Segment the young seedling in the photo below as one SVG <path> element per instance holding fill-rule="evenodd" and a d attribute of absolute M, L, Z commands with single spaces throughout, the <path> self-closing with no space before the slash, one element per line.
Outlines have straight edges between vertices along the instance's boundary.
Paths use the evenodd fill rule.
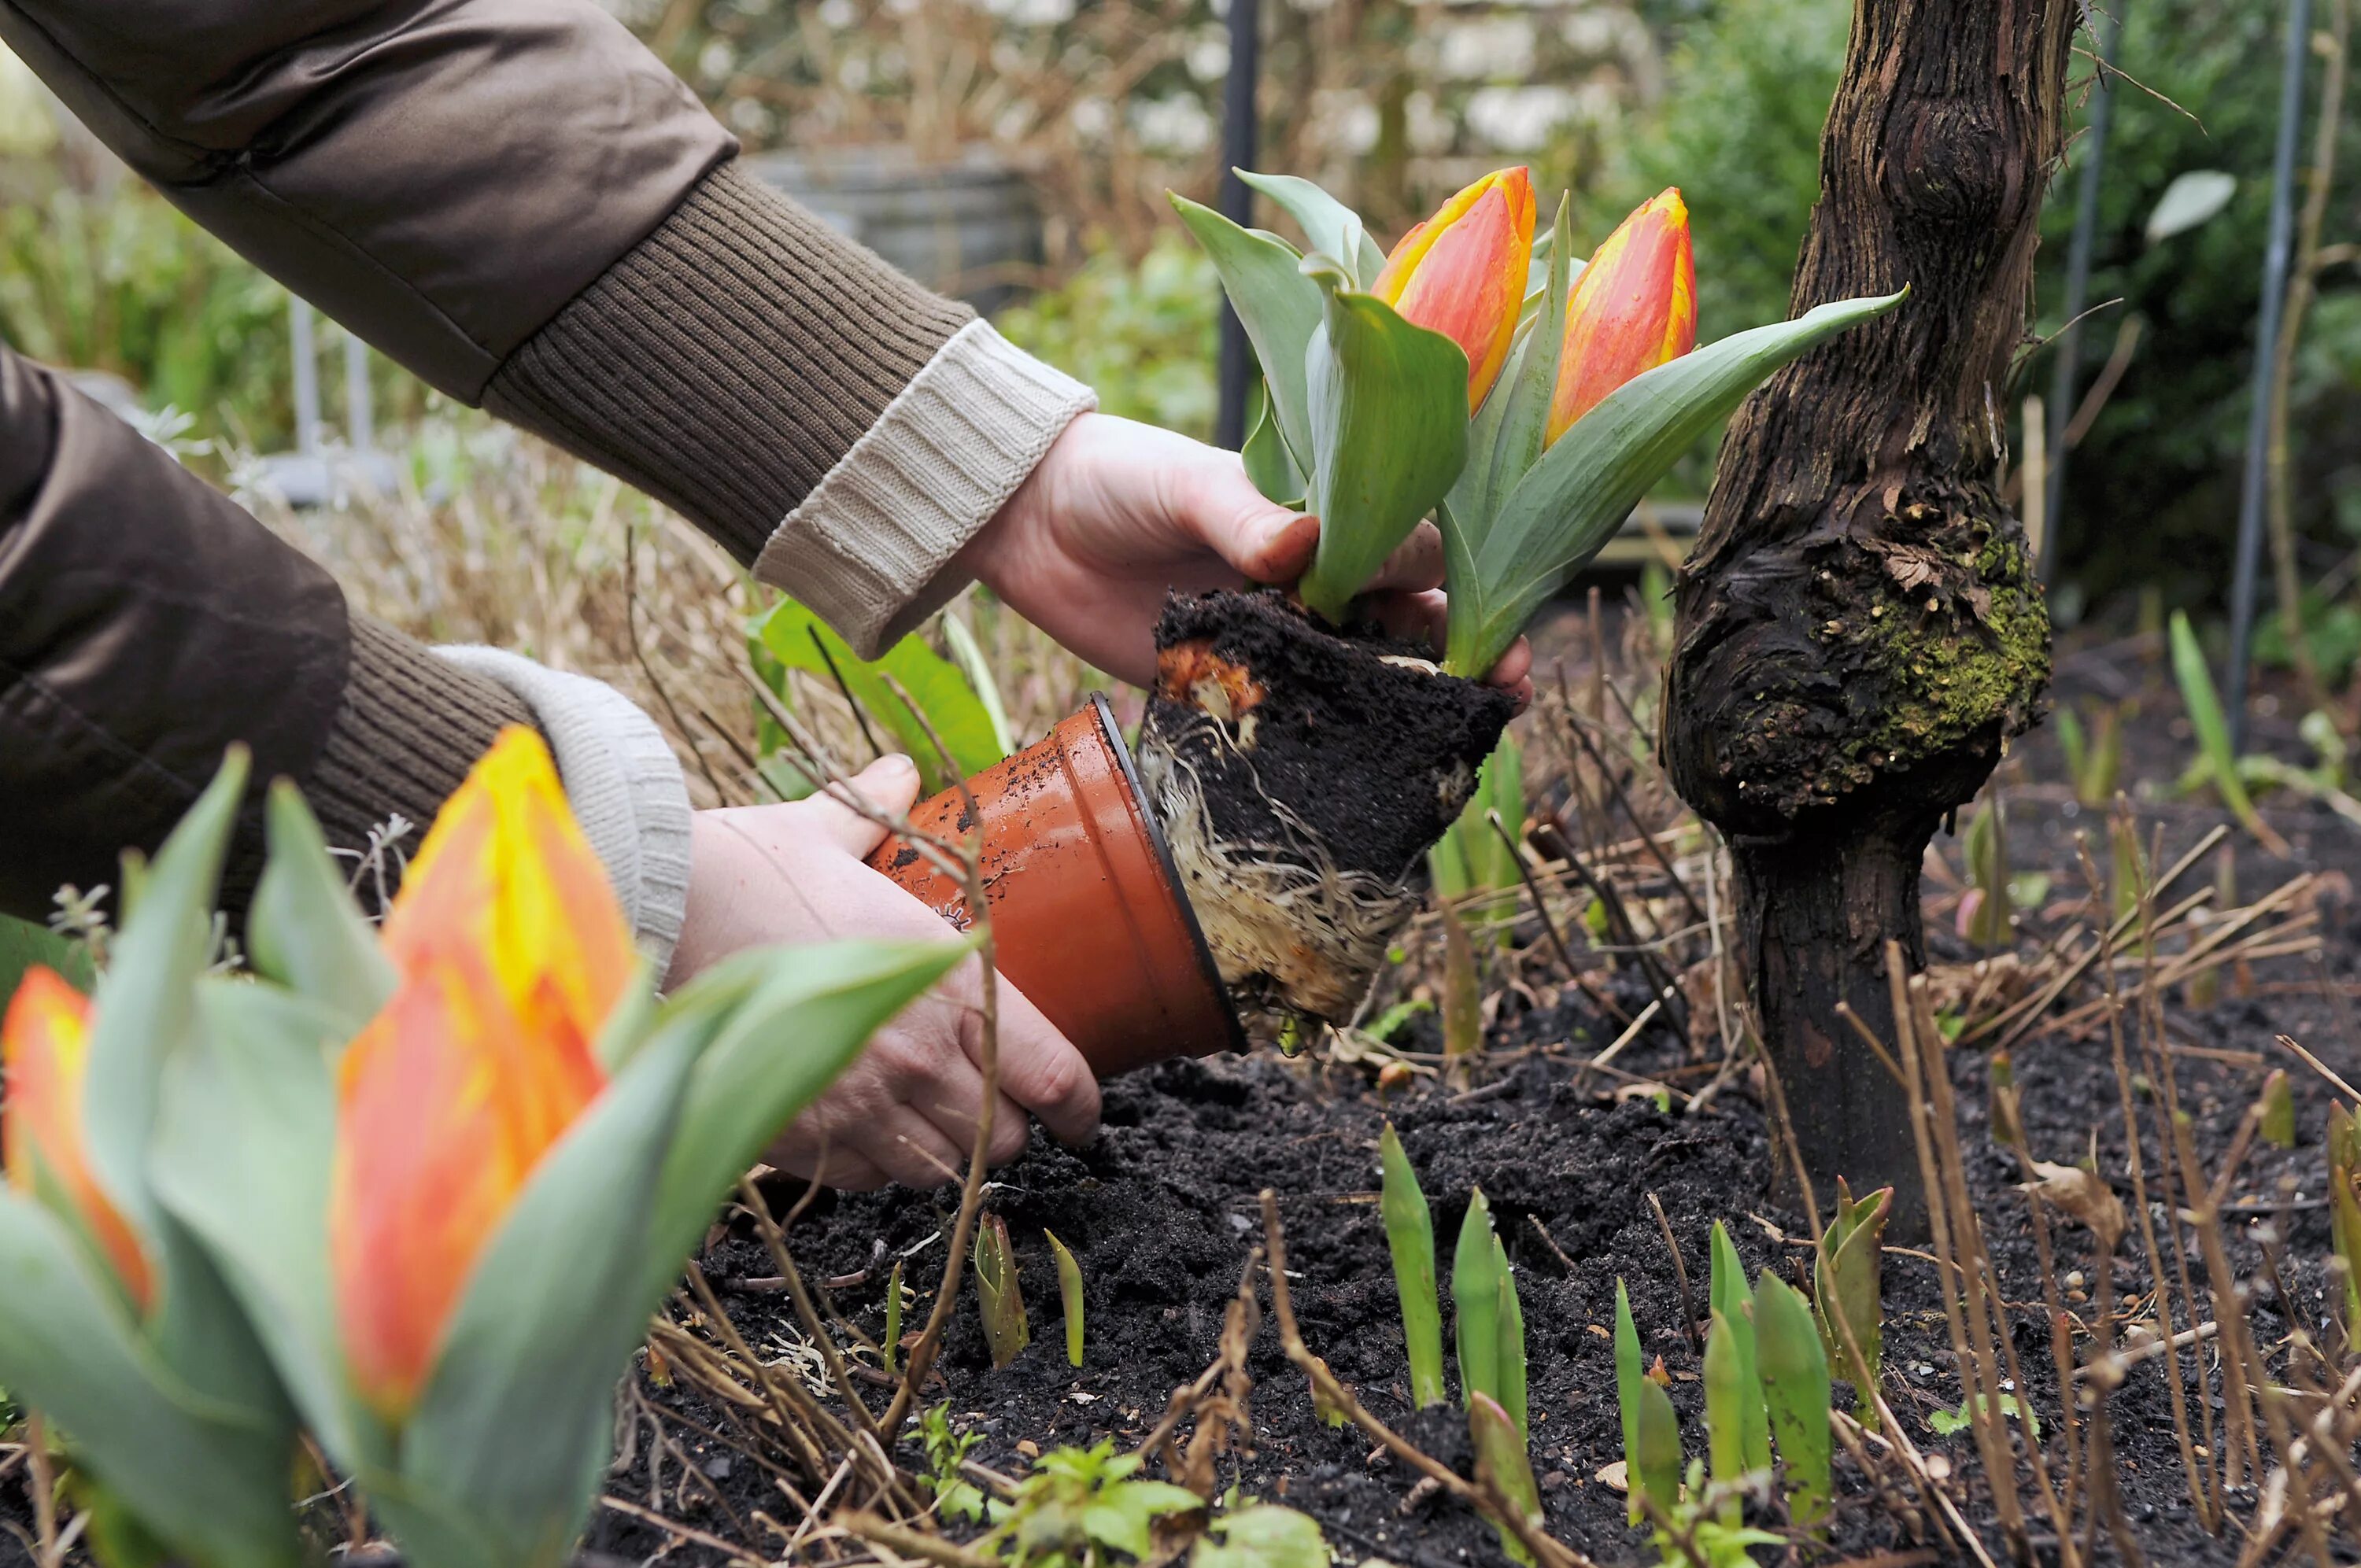
<path fill-rule="evenodd" d="M 2295 1115 L 2290 1080 L 2284 1069 L 2274 1069 L 2267 1079 L 2260 1098 L 2261 1112 L 2258 1131 L 2268 1143 L 2282 1149 L 2293 1149 L 2296 1140 Z"/>
<path fill-rule="evenodd" d="M 1389 1121 L 1380 1134 L 1381 1209 L 1400 1303 L 1412 1402 L 1419 1408 L 1443 1403 L 1447 1397 L 1443 1368 L 1441 1332 L 1431 1208 Z"/>
<path fill-rule="evenodd" d="M 1442 1014 L 1445 1070 L 1455 1083 L 1465 1080 L 1469 1064 L 1482 1046 L 1481 988 L 1472 945 L 1457 910 L 1446 904 L 1440 907 L 1439 916 L 1444 937 Z"/>
<path fill-rule="evenodd" d="M 1617 1389 L 1626 1464 L 1627 1522 L 1637 1524 L 1645 1518 L 1642 1503 L 1643 1479 L 1640 1460 L 1642 1386 L 1647 1383 L 1643 1354 L 1624 1281 L 1619 1277 L 1617 1282 L 1614 1340 Z M 1672 1468 L 1676 1476 L 1678 1468 L 1677 1438 Z M 1674 1494 L 1667 1493 L 1660 1501 L 1669 1504 Z"/>
<path fill-rule="evenodd" d="M 1469 1427 L 1478 1482 L 1488 1485 L 1507 1505 L 1525 1519 L 1539 1523 L 1541 1512 L 1538 1492 L 1521 1424 L 1502 1404 L 1479 1391 L 1468 1402 Z M 1514 1561 L 1531 1568 L 1533 1559 L 1507 1526 L 1496 1525 L 1503 1550 Z"/>
<path fill-rule="evenodd" d="M 2078 804 L 2087 809 L 2104 809 L 2114 796 L 2120 775 L 2123 751 L 2124 705 L 2111 704 L 2096 708 L 2089 729 L 2071 707 L 2061 707 L 2057 715 L 2058 732 L 2071 787 Z"/>
<path fill-rule="evenodd" d="M 1521 831 L 1525 813 L 1521 751 L 1512 735 L 1505 734 L 1480 771 L 1476 791 L 1462 814 L 1430 852 L 1429 866 L 1434 891 L 1444 899 L 1459 899 L 1470 894 L 1510 894 L 1523 884 L 1514 849 L 1490 823 L 1495 812 L 1512 836 Z M 1475 907 L 1475 917 L 1485 924 L 1500 927 L 1499 939 L 1507 941 L 1509 919 L 1517 907 L 1512 898 L 1496 895 Z"/>
<path fill-rule="evenodd" d="M 1527 1433 L 1527 1376 L 1521 1310 L 1505 1249 L 1493 1231 L 1488 1202 L 1479 1188 L 1473 1192 L 1455 1250 L 1453 1280 L 1455 1338 L 1464 1402 L 1479 1394 L 1490 1397 L 1510 1414 L 1521 1435 Z"/>
<path fill-rule="evenodd" d="M 1809 1309 L 1801 1295 L 1767 1268 L 1759 1276 L 1754 1293 L 1758 1371 L 1782 1462 L 1789 1517 L 1797 1527 L 1813 1530 L 1826 1521 L 1832 1494 L 1829 1367 Z"/>
<path fill-rule="evenodd" d="M 2330 1167 L 2330 1192 L 2332 1235 L 2336 1264 L 2343 1271 L 2347 1342 L 2361 1340 L 2361 1122 L 2339 1102 L 2332 1105 L 2326 1139 Z"/>
<path fill-rule="evenodd" d="M 884 1371 L 890 1376 L 898 1374 L 899 1349 L 903 1322 L 903 1262 L 897 1258 L 889 1273 L 884 1312 L 884 1340 L 881 1347 Z"/>
<path fill-rule="evenodd" d="M 2007 871 L 2002 809 L 1996 796 L 1987 800 L 1971 822 L 1964 841 L 1971 884 L 1960 904 L 1958 929 L 1965 938 L 1986 949 L 2001 946 L 2009 938 L 2013 912 Z"/>
<path fill-rule="evenodd" d="M 1881 1189 L 1857 1202 L 1839 1178 L 1835 1214 L 1822 1239 L 1815 1262 L 1815 1304 L 1828 1363 L 1836 1375 L 1855 1380 L 1862 1424 L 1874 1431 L 1878 1423 L 1875 1398 L 1882 1352 L 1882 1238 L 1894 1195 L 1891 1188 Z M 1847 1346 L 1848 1336 L 1861 1355 L 1859 1365 Z"/>
<path fill-rule="evenodd" d="M 1499 1390 L 1499 1307 L 1501 1271 L 1487 1200 L 1479 1188 L 1474 1190 L 1458 1235 L 1452 1282 L 1455 1313 L 1455 1344 L 1464 1405 L 1479 1392 L 1498 1398 Z"/>
<path fill-rule="evenodd" d="M 1993 1143 L 2005 1149 L 2023 1143 L 2020 1094 L 2014 1077 L 2013 1056 L 2004 1048 L 1993 1051 L 1987 1061 L 1990 1137 Z"/>
<path fill-rule="evenodd" d="M 1070 1250 L 1055 1234 L 1045 1230 L 1044 1234 L 1052 1251 L 1058 1277 L 1068 1356 L 1071 1366 L 1080 1367 L 1083 1363 L 1084 1341 L 1084 1297 L 1082 1275 L 1078 1262 Z"/>
<path fill-rule="evenodd" d="M 991 1213 L 977 1225 L 972 1259 L 977 1280 L 980 1316 L 994 1369 L 1006 1366 L 1029 1343 L 1029 1332 L 1016 1266 L 1004 1218 Z"/>
<path fill-rule="evenodd" d="M 2170 621 L 2170 652 L 2175 677 L 2200 748 L 2200 758 L 2191 773 L 2213 784 L 2224 806 L 2246 830 L 2274 853 L 2285 853 L 2287 845 L 2260 817 L 2246 788 L 2231 742 L 2229 728 L 2202 649 L 2185 612 L 2175 609 Z"/>
<path fill-rule="evenodd" d="M 1740 1466 L 1743 1470 L 1767 1469 L 1771 1463 L 1769 1426 L 1758 1373 L 1752 1296 L 1746 1284 L 1743 1267 L 1725 1225 L 1717 1220 L 1712 1228 L 1708 1309 L 1726 1319 L 1730 1332 L 1733 1377 L 1729 1408 L 1737 1419 Z"/>
<path fill-rule="evenodd" d="M 1738 1343 L 1740 1337 L 1729 1314 L 1718 1308 L 1712 1311 L 1703 1360 L 1703 1377 L 1710 1474 L 1723 1491 L 1719 1513 L 1724 1524 L 1736 1525 L 1741 1517 L 1738 1490 L 1752 1466 L 1747 1451 L 1748 1408 L 1762 1406 L 1761 1394 Z"/>

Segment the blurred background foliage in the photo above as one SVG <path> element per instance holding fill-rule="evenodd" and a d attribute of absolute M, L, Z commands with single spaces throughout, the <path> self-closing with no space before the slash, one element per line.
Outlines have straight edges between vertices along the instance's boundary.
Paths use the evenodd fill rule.
<path fill-rule="evenodd" d="M 1206 195 L 1214 184 L 1220 87 L 1227 59 L 1219 5 L 1199 0 L 608 0 L 753 148 L 898 143 L 937 158 L 983 145 L 1027 173 L 1044 209 L 1046 258 L 1028 298 L 1002 313 L 1010 336 L 1097 385 L 1108 410 L 1202 434 L 1211 422 L 1214 286 L 1169 220 L 1168 186 Z M 1708 338 L 1784 313 L 1794 258 L 1817 185 L 1817 134 L 1843 56 L 1850 0 L 1582 0 L 1411 5 L 1400 0 L 1274 0 L 1265 66 L 1266 166 L 1316 175 L 1360 204 L 1389 236 L 1481 169 L 1529 160 L 1543 185 L 1571 185 L 1587 240 L 1666 183 L 1683 187 L 1695 217 L 1703 333 Z M 2280 7 L 2240 0 L 2148 0 L 2128 11 L 2091 299 L 2106 302 L 2082 334 L 2086 386 L 2131 318 L 2142 332 L 2120 386 L 2073 459 L 2062 530 L 2061 610 L 2090 605 L 2129 619 L 2136 587 L 2159 587 L 2165 603 L 2215 603 L 2228 575 L 2276 105 Z M 143 406 L 184 413 L 190 436 L 232 454 L 285 446 L 290 438 L 285 296 L 91 147 L 15 61 L 0 56 L 0 337 L 38 358 L 118 377 Z M 2299 520 L 2322 659 L 2340 675 L 2361 650 L 2361 604 L 2353 587 L 2361 515 L 2361 293 L 2349 263 L 2325 270 L 2300 357 L 2292 408 Z M 2194 230 L 2150 246 L 2145 220 L 2175 176 L 2211 168 L 2237 177 L 2228 208 Z M 2074 186 L 2070 176 L 2051 198 L 2037 303 L 2041 335 L 2054 333 Z M 395 431 L 464 416 L 380 365 L 379 417 Z M 2048 354 L 2029 341 L 2007 408 L 2048 382 Z M 2361 238 L 2352 199 L 2330 205 L 2329 243 Z M 2345 170 L 2361 167 L 2361 124 L 2348 115 Z M 1677 482 L 1700 494 L 1711 472 L 1703 452 Z"/>

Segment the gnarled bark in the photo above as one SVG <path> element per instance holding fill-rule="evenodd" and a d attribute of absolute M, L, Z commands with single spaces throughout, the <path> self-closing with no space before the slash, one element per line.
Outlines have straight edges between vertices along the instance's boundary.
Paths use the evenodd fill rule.
<path fill-rule="evenodd" d="M 1677 789 L 1730 840 L 1737 874 L 1740 943 L 1752 1003 L 1815 1187 L 1895 1185 L 1897 1233 L 1919 1229 L 1925 1214 L 1904 1093 L 1835 1011 L 1839 1000 L 1888 1040 L 1893 1031 L 1883 948 L 1892 938 L 1921 964 L 1918 862 L 1943 815 L 1973 796 L 2012 736 L 2033 722 L 2048 674 L 2048 623 L 2022 529 L 1998 498 L 2010 363 L 2025 340 L 2041 197 L 2061 154 L 2067 71 L 2077 9 L 2066 0 L 1859 0 L 1846 65 L 1822 142 L 1822 185 L 1793 289 L 1794 308 L 1910 285 L 1914 297 L 1899 311 L 1848 334 L 1778 375 L 1740 411 L 1727 438 L 1698 544 L 1676 587 L 1676 646 L 1667 674 L 1666 752 Z"/>

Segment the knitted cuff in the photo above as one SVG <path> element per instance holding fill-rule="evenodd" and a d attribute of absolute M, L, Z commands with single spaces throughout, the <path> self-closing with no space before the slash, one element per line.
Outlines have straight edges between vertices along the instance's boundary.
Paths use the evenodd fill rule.
<path fill-rule="evenodd" d="M 973 313 L 968 306 L 933 294 L 733 163 L 708 174 L 664 223 L 509 357 L 485 390 L 484 406 L 616 474 L 686 515 L 746 564 L 754 560 L 783 519 L 795 510 Z"/>
<path fill-rule="evenodd" d="M 326 740 L 301 784 L 332 849 L 357 859 L 368 855 L 373 830 L 385 830 L 398 818 L 411 827 L 394 844 L 399 855 L 414 851 L 429 823 L 505 726 L 533 724 L 533 710 L 501 685 L 436 658 L 424 645 L 373 620 L 357 614 L 350 619 L 351 652 L 344 694 Z M 381 883 L 388 895 L 398 886 L 401 861 L 389 855 Z M 366 905 L 374 905 L 379 881 L 371 874 L 358 883 Z"/>
<path fill-rule="evenodd" d="M 874 657 L 965 586 L 943 567 L 1024 481 L 1072 419 L 1096 405 L 1091 389 L 1012 345 L 985 322 L 974 321 L 949 340 L 803 502 L 780 523 L 753 565 L 758 579 L 786 589 L 833 625 L 862 657 Z"/>
<path fill-rule="evenodd" d="M 548 741 L 573 815 L 607 871 L 636 941 L 660 977 L 667 970 L 686 907 L 691 812 L 682 768 L 656 725 L 618 692 L 595 680 L 546 668 L 512 652 L 479 646 L 444 646 L 434 652 L 468 675 L 496 684 L 526 706 Z"/>

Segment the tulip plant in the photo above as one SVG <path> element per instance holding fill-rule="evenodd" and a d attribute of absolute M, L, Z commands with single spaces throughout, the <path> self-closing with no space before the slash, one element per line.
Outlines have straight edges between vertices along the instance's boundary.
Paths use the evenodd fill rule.
<path fill-rule="evenodd" d="M 1478 675 L 1511 645 L 1531 616 L 1583 566 L 1673 463 L 1771 373 L 1830 336 L 1899 304 L 1902 294 L 1824 303 L 1797 319 L 1741 332 L 1693 353 L 1697 325 L 1687 212 L 1675 190 L 1642 203 L 1584 265 L 1575 260 L 1566 203 L 1537 243 L 1535 199 L 1527 170 L 1492 172 L 1457 193 L 1384 255 L 1354 213 L 1309 181 L 1240 171 L 1240 177 L 1291 215 L 1309 240 L 1307 251 L 1175 195 L 1174 205 L 1213 262 L 1263 367 L 1263 406 L 1244 454 L 1251 476 L 1270 499 L 1307 509 L 1323 521 L 1315 560 L 1297 588 L 1308 608 L 1342 625 L 1353 597 L 1421 521 L 1433 514 L 1443 531 L 1450 604 L 1445 670 Z"/>
<path fill-rule="evenodd" d="M 254 977 L 210 976 L 210 899 L 246 780 L 235 755 L 146 873 L 89 1007 L 50 977 L 32 976 L 6 1021 L 8 1190 L 0 1207 L 0 1380 L 59 1423 L 84 1468 L 166 1560 L 241 1568 L 297 1561 L 288 1488 L 299 1421 L 363 1493 L 413 1568 L 528 1568 L 565 1560 L 607 1464 L 614 1382 L 726 1191 L 775 1132 L 853 1058 L 873 1028 L 958 961 L 961 944 L 854 944 L 741 954 L 658 1003 L 599 866 L 571 817 L 538 736 L 506 733 L 442 811 L 379 933 L 360 916 L 293 786 L 275 786 L 267 811 L 269 853 L 247 931 Z"/>

